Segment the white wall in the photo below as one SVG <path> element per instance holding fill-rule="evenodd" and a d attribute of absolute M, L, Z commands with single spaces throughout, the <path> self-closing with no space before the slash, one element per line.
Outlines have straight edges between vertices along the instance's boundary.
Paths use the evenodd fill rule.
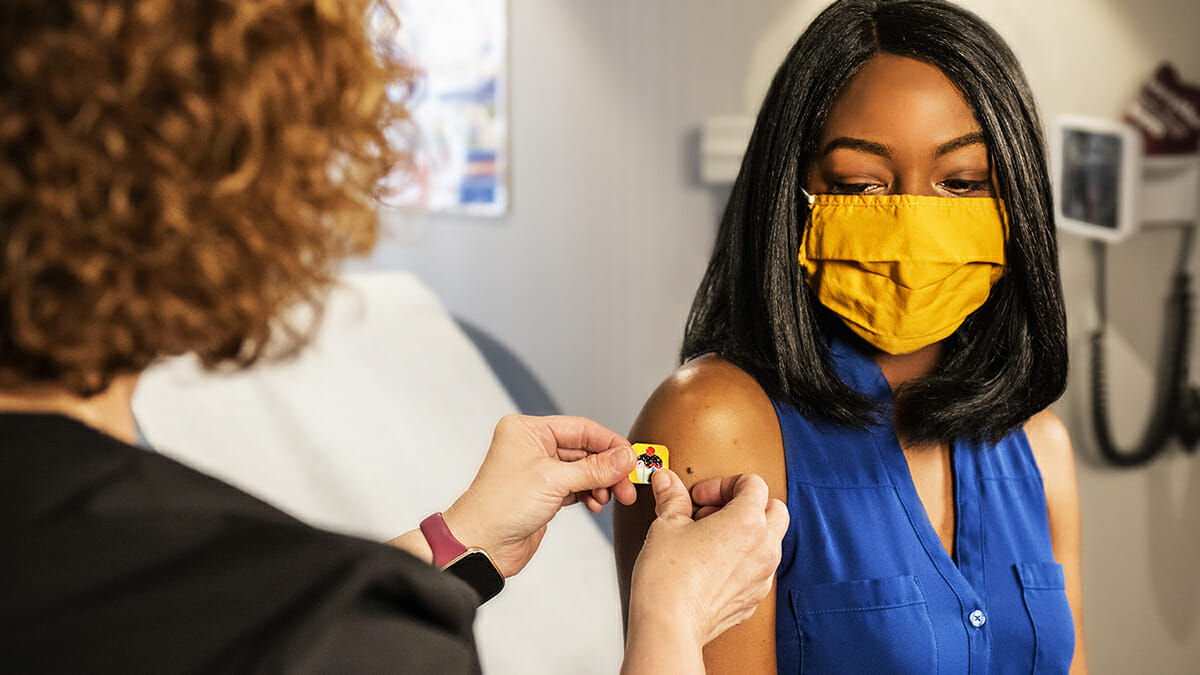
<path fill-rule="evenodd" d="M 685 316 L 711 249 L 722 196 L 698 183 L 693 155 L 695 127 L 707 116 L 739 107 L 752 43 L 777 12 L 774 3 L 512 0 L 510 14 L 512 201 L 509 217 L 493 220 L 440 217 L 416 221 L 392 218 L 393 236 L 379 249 L 374 265 L 412 269 L 439 292 L 451 309 L 493 332 L 531 364 L 563 408 L 625 431 L 651 389 L 674 368 Z"/>
<path fill-rule="evenodd" d="M 707 259 L 725 193 L 697 184 L 695 130 L 708 115 L 754 111 L 776 63 L 824 0 L 652 0 L 510 0 L 512 211 L 502 220 L 385 218 L 392 233 L 368 266 L 412 269 L 439 293 L 451 310 L 494 332 L 534 368 L 563 408 L 625 431 L 648 393 L 673 368 L 688 306 Z M 1085 527 L 1086 622 L 1093 673 L 1197 672 L 1200 656 L 1200 458 L 1175 450 L 1148 469 L 1111 470 L 1094 461 L 1088 412 L 1086 332 L 1094 325 L 1091 258 L 1084 242 L 1065 234 L 1060 240 L 1072 339 L 1073 374 L 1068 394 L 1057 407 L 1077 443 Z M 978 0 L 963 2 L 992 22 L 1020 56 L 1047 117 L 1068 111 L 1114 118 L 1160 58 L 1171 58 L 1189 81 L 1200 81 L 1200 2 L 1189 0 Z M 1163 306 L 1177 233 L 1165 231 L 1146 235 L 1110 253 L 1111 376 L 1118 436 L 1135 439 L 1148 411 Z"/>

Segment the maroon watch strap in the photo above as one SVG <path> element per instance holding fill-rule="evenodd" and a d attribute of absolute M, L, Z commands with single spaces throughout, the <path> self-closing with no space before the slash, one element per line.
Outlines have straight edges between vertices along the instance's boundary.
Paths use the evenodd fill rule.
<path fill-rule="evenodd" d="M 450 531 L 444 520 L 442 513 L 438 512 L 431 515 L 422 521 L 419 527 L 432 551 L 435 566 L 441 568 L 465 553 L 468 548 L 458 541 Z"/>

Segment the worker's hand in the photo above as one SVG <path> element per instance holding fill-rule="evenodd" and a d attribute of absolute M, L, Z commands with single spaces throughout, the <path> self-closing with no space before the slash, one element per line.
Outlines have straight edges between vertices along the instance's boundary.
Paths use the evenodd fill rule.
<path fill-rule="evenodd" d="M 706 480 L 694 486 L 692 494 L 704 515 L 703 520 L 692 520 L 693 502 L 677 475 L 668 470 L 656 471 L 651 480 L 657 504 L 657 519 L 652 523 L 632 574 L 626 670 L 639 673 L 638 656 L 651 652 L 654 642 L 664 639 L 664 626 L 681 633 L 674 636 L 682 644 L 695 640 L 695 656 L 699 659 L 699 648 L 750 615 L 770 590 L 781 555 L 781 542 L 789 521 L 786 505 L 777 499 L 769 499 L 767 486 L 761 478 L 752 474 Z"/>
<path fill-rule="evenodd" d="M 634 452 L 625 438 L 588 419 L 562 416 L 536 417 L 509 415 L 499 422 L 486 458 L 470 487 L 443 515 L 449 529 L 464 545 L 482 548 L 492 557 L 505 577 L 515 575 L 526 565 L 538 547 L 547 525 L 562 506 L 582 501 L 593 511 L 599 511 L 614 495 L 624 504 L 634 503 L 636 492 L 628 477 L 635 464 Z"/>

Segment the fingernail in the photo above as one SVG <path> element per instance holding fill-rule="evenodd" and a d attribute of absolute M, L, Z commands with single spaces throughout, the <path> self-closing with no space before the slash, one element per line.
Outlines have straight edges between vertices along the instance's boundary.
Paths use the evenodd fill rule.
<path fill-rule="evenodd" d="M 614 451 L 610 458 L 611 467 L 619 471 L 625 471 L 629 470 L 634 461 L 633 452 L 631 448 L 627 446 Z"/>

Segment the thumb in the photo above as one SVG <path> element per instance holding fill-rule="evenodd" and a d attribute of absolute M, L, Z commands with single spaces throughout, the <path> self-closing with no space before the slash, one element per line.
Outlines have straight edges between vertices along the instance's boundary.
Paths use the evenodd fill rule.
<path fill-rule="evenodd" d="M 686 489 L 677 475 L 672 471 L 664 469 L 653 472 L 651 479 L 651 484 L 656 501 L 656 514 L 658 518 L 665 518 L 669 516 L 681 516 L 691 520 L 692 510 L 692 501 Z"/>
<path fill-rule="evenodd" d="M 594 489 L 611 487 L 627 476 L 634 467 L 635 459 L 631 448 L 627 445 L 609 449 L 600 453 L 590 454 L 578 461 L 559 461 L 554 473 L 559 487 L 564 489 L 566 494 L 589 491 Z"/>

